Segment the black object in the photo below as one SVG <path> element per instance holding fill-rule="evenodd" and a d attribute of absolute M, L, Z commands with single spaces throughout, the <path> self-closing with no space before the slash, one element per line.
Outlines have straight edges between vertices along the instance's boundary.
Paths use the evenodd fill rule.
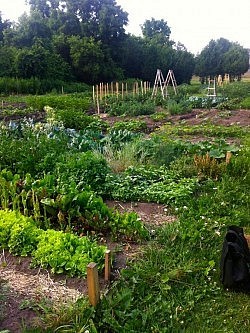
<path fill-rule="evenodd" d="M 247 241 L 244 235 L 243 228 L 236 226 L 230 226 L 225 236 L 222 251 L 221 259 L 220 263 L 221 277 L 221 281 L 224 287 L 235 291 L 246 292 L 250 293 L 250 253 Z"/>

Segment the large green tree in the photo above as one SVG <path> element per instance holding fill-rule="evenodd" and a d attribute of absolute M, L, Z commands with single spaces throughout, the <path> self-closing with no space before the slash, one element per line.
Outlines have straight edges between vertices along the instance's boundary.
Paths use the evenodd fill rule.
<path fill-rule="evenodd" d="M 195 74 L 201 77 L 201 78 L 212 77 L 219 75 L 223 75 L 226 73 L 230 73 L 232 72 L 234 76 L 239 76 L 247 70 L 248 66 L 248 60 L 246 56 L 246 50 L 238 44 L 231 42 L 224 38 L 221 38 L 217 40 L 211 40 L 207 46 L 203 49 L 196 59 Z"/>
<path fill-rule="evenodd" d="M 3 35 L 4 30 L 10 27 L 11 26 L 11 22 L 8 20 L 3 20 L 2 17 L 1 11 L 0 13 L 0 42 L 4 41 L 3 40 L 4 34 Z"/>
<path fill-rule="evenodd" d="M 224 72 L 229 74 L 232 79 L 235 78 L 240 79 L 242 74 L 243 74 L 248 71 L 249 65 L 249 53 L 247 49 L 243 49 L 241 46 L 236 43 L 233 43 L 230 48 L 224 55 L 222 64 Z"/>
<path fill-rule="evenodd" d="M 159 44 L 163 44 L 161 45 L 167 44 L 171 45 L 173 44 L 170 40 L 171 29 L 168 25 L 167 21 L 162 20 L 164 19 L 158 20 L 157 20 L 153 18 L 150 20 L 146 20 L 142 26 L 141 24 L 142 33 L 144 37 L 148 39 L 154 40 Z"/>

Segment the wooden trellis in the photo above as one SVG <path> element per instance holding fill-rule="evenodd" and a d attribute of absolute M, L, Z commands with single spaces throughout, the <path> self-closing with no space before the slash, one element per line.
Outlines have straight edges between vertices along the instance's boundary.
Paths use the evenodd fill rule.
<path fill-rule="evenodd" d="M 166 79 L 164 79 L 162 72 L 160 69 L 157 69 L 157 71 L 154 84 L 152 95 L 152 97 L 155 97 L 157 95 L 158 89 L 159 88 L 160 88 L 162 97 L 164 100 L 168 95 L 168 86 L 171 84 L 174 90 L 175 94 L 177 94 L 177 85 L 173 70 L 169 70 L 167 74 Z"/>

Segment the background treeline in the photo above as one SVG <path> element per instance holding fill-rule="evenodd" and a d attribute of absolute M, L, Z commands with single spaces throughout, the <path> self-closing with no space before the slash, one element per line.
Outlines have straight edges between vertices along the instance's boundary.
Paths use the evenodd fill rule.
<path fill-rule="evenodd" d="M 16 23 L 5 20 L 0 16 L 0 77 L 5 77 L 19 79 L 38 79 L 43 82 L 39 91 L 50 90 L 52 84 L 55 88 L 62 86 L 62 82 L 80 82 L 91 84 L 129 78 L 137 78 L 153 82 L 157 67 L 165 72 L 169 69 L 173 69 L 178 84 L 189 83 L 191 78 L 194 73 L 202 77 L 213 75 L 228 73 L 238 77 L 248 70 L 248 52 L 238 44 L 230 42 L 222 38 L 216 41 L 212 40 L 206 48 L 195 58 L 193 54 L 187 51 L 184 45 L 175 42 L 170 39 L 171 31 L 166 21 L 153 19 L 145 21 L 142 27 L 142 37 L 137 37 L 126 33 L 125 28 L 128 22 L 128 14 L 113 0 L 68 0 L 64 1 L 56 0 L 27 0 L 30 7 L 30 15 L 23 14 Z"/>

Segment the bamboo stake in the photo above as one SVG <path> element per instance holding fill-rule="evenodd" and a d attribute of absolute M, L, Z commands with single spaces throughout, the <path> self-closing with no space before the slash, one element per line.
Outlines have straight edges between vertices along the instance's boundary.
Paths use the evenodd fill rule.
<path fill-rule="evenodd" d="M 99 99 L 101 100 L 102 99 L 101 92 L 101 83 L 99 83 L 98 87 Z"/>
<path fill-rule="evenodd" d="M 106 83 L 104 86 L 104 99 L 106 105 L 106 103 L 107 89 Z"/>
<path fill-rule="evenodd" d="M 91 305 L 95 307 L 98 303 L 100 299 L 100 291 L 99 284 L 98 273 L 97 264 L 92 262 L 93 263 L 88 264 L 87 269 L 87 279 L 88 291 L 89 301 Z"/>
<path fill-rule="evenodd" d="M 95 86 L 93 84 L 93 101 L 95 105 Z"/>
<path fill-rule="evenodd" d="M 122 83 L 122 100 L 124 96 L 124 83 Z"/>
<path fill-rule="evenodd" d="M 141 80 L 141 88 L 142 96 L 144 93 L 143 86 L 143 82 Z"/>
<path fill-rule="evenodd" d="M 119 90 L 119 84 L 120 83 L 116 82 L 116 94 L 118 100 Z"/>
<path fill-rule="evenodd" d="M 137 81 L 136 84 L 136 92 L 139 96 L 139 85 Z"/>
<path fill-rule="evenodd" d="M 111 82 L 111 95 L 113 96 L 114 93 L 113 82 Z"/>
<path fill-rule="evenodd" d="M 106 250 L 105 255 L 105 275 L 104 277 L 105 281 L 110 281 L 111 265 L 111 252 L 110 250 Z"/>
<path fill-rule="evenodd" d="M 99 96 L 98 91 L 99 87 L 100 86 L 96 85 L 96 99 L 97 111 L 98 115 L 100 113 L 99 102 Z"/>
<path fill-rule="evenodd" d="M 125 87 L 126 91 L 126 95 L 128 95 L 128 84 L 126 83 Z"/>
<path fill-rule="evenodd" d="M 99 100 L 97 96 L 97 110 L 98 116 L 100 113 L 100 109 Z"/>

